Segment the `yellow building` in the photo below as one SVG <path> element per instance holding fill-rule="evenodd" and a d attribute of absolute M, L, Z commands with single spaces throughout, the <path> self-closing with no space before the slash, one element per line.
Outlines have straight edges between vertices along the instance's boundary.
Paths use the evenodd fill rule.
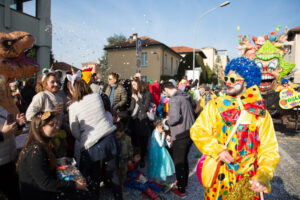
<path fill-rule="evenodd" d="M 294 75 L 294 82 L 298 84 L 300 84 L 300 45 L 300 25 L 289 30 L 287 34 L 288 34 L 288 41 L 294 41 L 294 45 L 291 46 L 291 50 L 289 53 L 285 54 L 283 58 L 289 62 L 296 64 L 296 66 L 293 71 L 295 72 Z"/>
<path fill-rule="evenodd" d="M 148 80 L 152 78 L 154 80 L 160 80 L 161 75 L 165 75 L 172 76 L 176 75 L 181 57 L 181 56 L 172 49 L 164 44 L 151 38 L 145 36 L 139 37 L 142 41 L 142 46 L 141 63 L 140 70 L 144 80 Z M 130 38 L 130 39 L 124 42 L 104 48 L 107 52 L 108 61 L 108 65 L 109 71 L 116 72 L 119 74 L 121 79 L 126 79 L 131 77 L 138 69 L 136 65 L 137 56 L 136 47 L 137 34 L 135 32 Z"/>

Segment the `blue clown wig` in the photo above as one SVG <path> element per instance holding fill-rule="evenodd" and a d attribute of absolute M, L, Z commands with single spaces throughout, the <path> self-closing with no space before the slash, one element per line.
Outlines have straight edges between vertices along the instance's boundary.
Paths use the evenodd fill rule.
<path fill-rule="evenodd" d="M 247 84 L 247 88 L 248 88 L 254 85 L 259 85 L 262 79 L 262 74 L 260 69 L 254 61 L 244 57 L 237 57 L 239 58 L 232 59 L 227 65 L 224 72 L 227 76 L 230 70 L 234 71 L 244 78 L 244 79 Z"/>
<path fill-rule="evenodd" d="M 281 81 L 281 84 L 284 84 L 289 82 L 288 79 L 283 78 Z"/>

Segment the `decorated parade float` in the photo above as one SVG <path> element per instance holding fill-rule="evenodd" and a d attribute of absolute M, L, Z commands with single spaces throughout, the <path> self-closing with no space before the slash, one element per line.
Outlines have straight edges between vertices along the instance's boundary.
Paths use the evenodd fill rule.
<path fill-rule="evenodd" d="M 284 59 L 285 55 L 287 55 L 291 52 L 291 48 L 295 43 L 287 40 L 287 28 L 284 33 L 279 33 L 282 26 L 277 26 L 276 31 L 266 35 L 257 37 L 253 35 L 252 39 L 253 43 L 252 44 L 248 35 L 238 35 L 239 47 L 238 45 L 239 55 L 254 60 L 261 69 L 262 75 L 262 81 L 259 87 L 263 96 L 267 108 L 273 117 L 281 117 L 283 124 L 290 128 L 294 128 L 297 124 L 298 116 L 297 110 L 300 105 L 300 93 L 298 93 L 299 86 L 289 81 L 289 80 L 293 80 L 293 69 L 296 65 L 289 62 Z"/>

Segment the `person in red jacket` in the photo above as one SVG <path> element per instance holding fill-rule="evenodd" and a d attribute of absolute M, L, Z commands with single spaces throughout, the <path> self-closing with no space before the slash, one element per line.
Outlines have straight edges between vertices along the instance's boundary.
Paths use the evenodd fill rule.
<path fill-rule="evenodd" d="M 148 181 L 147 177 L 141 172 L 137 169 L 138 165 L 139 160 L 140 162 L 141 157 L 139 153 L 135 152 L 133 156 L 133 157 L 132 161 L 128 163 L 128 167 L 127 176 L 124 185 L 129 188 L 134 189 L 136 189 L 141 191 L 150 197 L 151 199 L 156 200 L 160 200 L 162 199 L 159 195 L 154 192 L 158 193 L 162 191 L 162 187 L 160 184 L 153 182 Z"/>
<path fill-rule="evenodd" d="M 149 90 L 152 96 L 153 100 L 153 102 L 156 106 L 157 108 L 160 103 L 160 100 L 161 96 L 159 83 L 156 81 L 153 82 L 152 79 L 150 79 Z"/>

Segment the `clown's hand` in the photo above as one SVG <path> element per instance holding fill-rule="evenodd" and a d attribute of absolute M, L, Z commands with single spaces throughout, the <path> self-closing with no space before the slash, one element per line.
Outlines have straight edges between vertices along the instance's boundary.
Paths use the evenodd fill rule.
<path fill-rule="evenodd" d="M 265 185 L 262 183 L 256 180 L 253 180 L 249 183 L 251 183 L 251 189 L 255 192 L 263 192 L 267 189 Z"/>
<path fill-rule="evenodd" d="M 225 163 L 232 163 L 234 162 L 234 158 L 232 157 L 227 149 L 223 150 L 223 151 L 219 153 L 219 160 L 220 160 Z"/>

